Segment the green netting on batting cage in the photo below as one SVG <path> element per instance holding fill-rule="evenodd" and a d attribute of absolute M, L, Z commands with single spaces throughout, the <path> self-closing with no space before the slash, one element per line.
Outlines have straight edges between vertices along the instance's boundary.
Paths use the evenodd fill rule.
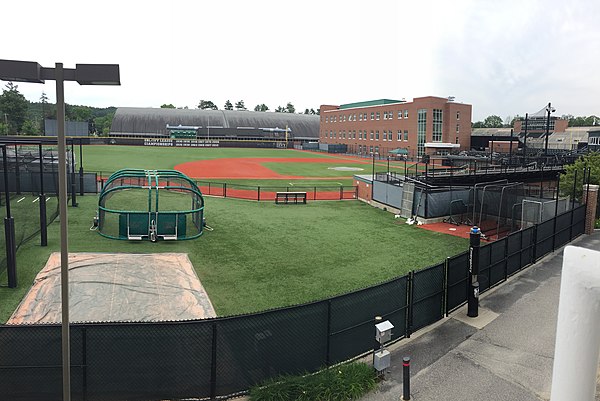
<path fill-rule="evenodd" d="M 133 240 L 177 240 L 197 238 L 203 231 L 204 202 L 201 191 L 193 181 L 180 172 L 173 170 L 154 170 L 124 169 L 116 172 L 109 177 L 99 197 L 98 220 L 98 232 L 107 238 Z"/>

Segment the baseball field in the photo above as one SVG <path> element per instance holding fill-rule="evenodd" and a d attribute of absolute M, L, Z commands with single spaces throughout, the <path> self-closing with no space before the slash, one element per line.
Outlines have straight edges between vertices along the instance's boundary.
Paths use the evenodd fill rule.
<path fill-rule="evenodd" d="M 97 210 L 98 196 L 90 194 L 77 198 L 78 207 L 69 207 L 69 252 L 187 253 L 219 316 L 250 312 L 313 301 L 374 284 L 438 262 L 467 248 L 467 240 L 409 226 L 392 214 L 372 207 L 357 200 L 333 201 L 311 201 L 304 205 L 277 205 L 271 201 L 260 202 L 218 197 L 205 197 L 205 222 L 213 229 L 194 240 L 150 243 L 107 239 L 90 229 Z M 196 179 L 258 184 L 274 183 L 290 185 L 352 185 L 352 174 L 371 174 L 372 160 L 291 150 L 259 149 L 206 149 L 111 146 L 85 146 L 83 150 L 83 169 L 108 175 L 121 168 L 178 169 Z M 0 322 L 6 321 L 30 287 L 35 276 L 43 267 L 51 252 L 59 250 L 58 219 L 48 227 L 48 247 L 40 247 L 38 236 L 24 243 L 17 252 L 18 289 L 0 288 Z M 38 216 L 38 207 L 31 195 L 25 200 L 12 203 L 16 226 L 33 226 Z M 378 171 L 385 171 L 387 161 L 376 161 Z M 6 284 L 6 270 L 0 276 L 0 283 Z M 403 168 L 403 163 L 392 163 L 390 168 Z"/>

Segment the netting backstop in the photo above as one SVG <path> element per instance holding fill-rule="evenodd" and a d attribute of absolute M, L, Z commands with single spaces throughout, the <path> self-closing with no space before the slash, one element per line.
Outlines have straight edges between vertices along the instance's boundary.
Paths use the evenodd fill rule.
<path fill-rule="evenodd" d="M 109 177 L 99 196 L 98 219 L 98 232 L 107 238 L 133 240 L 177 240 L 197 238 L 203 233 L 204 201 L 200 190 L 192 180 L 180 172 L 173 170 L 152 170 L 124 169 L 116 172 Z"/>

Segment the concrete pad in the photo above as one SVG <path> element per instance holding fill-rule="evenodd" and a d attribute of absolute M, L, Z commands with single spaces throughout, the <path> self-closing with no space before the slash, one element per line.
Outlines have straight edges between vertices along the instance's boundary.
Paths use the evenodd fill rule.
<path fill-rule="evenodd" d="M 474 318 L 467 316 L 467 306 L 464 306 L 451 317 L 455 319 L 480 330 L 496 319 L 500 315 L 490 310 L 479 306 L 478 312 L 478 316 Z"/>

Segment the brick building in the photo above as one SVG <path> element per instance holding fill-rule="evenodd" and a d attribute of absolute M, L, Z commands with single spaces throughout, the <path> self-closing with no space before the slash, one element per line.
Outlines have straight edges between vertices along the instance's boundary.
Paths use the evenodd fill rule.
<path fill-rule="evenodd" d="M 411 157 L 420 157 L 425 154 L 446 154 L 453 151 L 470 149 L 472 105 L 454 102 L 446 98 L 429 96 L 416 98 L 411 102 L 400 100 L 383 99 L 339 105 L 321 105 L 319 138 L 321 143 L 334 144 L 344 144 L 348 146 L 348 152 L 364 155 L 377 154 L 384 157 L 390 155 L 390 151 L 400 149 Z"/>

